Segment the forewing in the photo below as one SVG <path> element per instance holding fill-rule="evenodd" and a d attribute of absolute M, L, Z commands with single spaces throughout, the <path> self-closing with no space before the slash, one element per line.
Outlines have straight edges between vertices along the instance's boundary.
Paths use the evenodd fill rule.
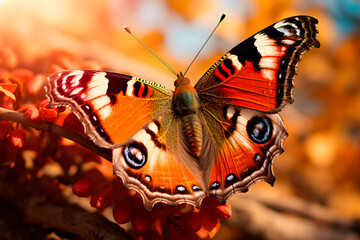
<path fill-rule="evenodd" d="M 74 71 L 70 70 L 56 73 L 49 76 L 45 83 L 46 96 L 50 101 L 50 106 L 66 106 L 70 107 L 84 125 L 86 134 L 92 138 L 95 143 L 101 147 L 114 148 L 127 140 L 150 121 L 165 112 L 169 112 L 171 103 L 172 92 L 160 85 L 146 80 L 127 75 L 111 72 L 87 70 L 82 70 Z"/>
<path fill-rule="evenodd" d="M 241 43 L 232 49 L 226 54 L 205 73 L 195 87 L 202 102 L 212 102 L 245 107 L 265 112 L 278 112 L 288 104 L 293 102 L 292 91 L 294 87 L 294 78 L 296 74 L 296 67 L 303 53 L 314 47 L 319 47 L 320 45 L 316 37 L 318 31 L 316 27 L 317 20 L 309 16 L 297 16 L 282 20 L 264 29 Z"/>

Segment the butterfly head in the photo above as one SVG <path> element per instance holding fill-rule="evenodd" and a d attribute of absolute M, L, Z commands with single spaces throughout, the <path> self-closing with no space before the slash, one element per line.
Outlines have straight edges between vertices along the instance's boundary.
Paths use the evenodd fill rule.
<path fill-rule="evenodd" d="M 181 71 L 178 75 L 177 73 L 177 78 L 174 83 L 174 86 L 177 87 L 180 85 L 185 84 L 190 84 L 190 80 L 184 76 L 182 72 Z"/>
<path fill-rule="evenodd" d="M 185 76 L 181 73 L 180 73 L 174 83 L 175 87 L 175 91 L 173 97 L 173 104 L 172 108 L 174 112 L 177 116 L 185 116 L 191 114 L 197 114 L 200 106 L 200 101 L 197 93 L 194 87 L 190 85 L 190 81 L 189 79 L 184 77 Z"/>

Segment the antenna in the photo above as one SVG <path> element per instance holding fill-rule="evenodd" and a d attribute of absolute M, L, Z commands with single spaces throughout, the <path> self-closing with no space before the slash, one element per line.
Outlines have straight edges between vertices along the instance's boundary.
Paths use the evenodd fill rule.
<path fill-rule="evenodd" d="M 150 52 L 161 62 L 170 70 L 177 76 L 177 74 L 162 60 L 151 50 L 141 41 L 134 35 L 132 33 L 129 27 L 125 26 L 124 25 L 124 29 L 132 36 L 142 45 Z"/>
<path fill-rule="evenodd" d="M 213 34 L 219 25 L 224 19 L 226 17 L 226 13 L 223 13 L 222 16 L 221 16 L 219 21 L 207 39 L 203 45 L 194 58 L 186 70 L 184 74 L 184 77 L 191 66 L 202 50 Z"/>

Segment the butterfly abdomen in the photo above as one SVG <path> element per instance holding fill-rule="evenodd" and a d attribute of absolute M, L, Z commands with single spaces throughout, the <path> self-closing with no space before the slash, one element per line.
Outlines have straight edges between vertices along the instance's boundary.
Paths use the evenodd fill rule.
<path fill-rule="evenodd" d="M 175 90 L 172 105 L 172 109 L 176 118 L 180 119 L 182 133 L 184 137 L 187 146 L 192 155 L 198 158 L 200 155 L 202 144 L 202 130 L 199 117 L 200 111 L 200 101 L 197 93 L 195 89 L 190 84 L 189 80 L 180 74 L 175 82 Z"/>
<path fill-rule="evenodd" d="M 190 151 L 194 156 L 198 158 L 200 156 L 202 145 L 202 130 L 199 118 L 199 115 L 188 115 L 182 118 L 182 128 L 185 140 L 188 145 Z"/>

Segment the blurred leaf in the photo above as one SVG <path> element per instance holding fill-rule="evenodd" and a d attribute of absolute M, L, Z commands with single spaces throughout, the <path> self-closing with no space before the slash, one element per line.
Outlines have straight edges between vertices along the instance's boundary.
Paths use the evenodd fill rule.
<path fill-rule="evenodd" d="M 17 87 L 17 85 L 16 84 L 0 83 L 0 92 L 2 92 L 7 96 L 14 100 L 15 102 L 16 98 L 14 94 L 13 94 L 15 91 Z"/>

